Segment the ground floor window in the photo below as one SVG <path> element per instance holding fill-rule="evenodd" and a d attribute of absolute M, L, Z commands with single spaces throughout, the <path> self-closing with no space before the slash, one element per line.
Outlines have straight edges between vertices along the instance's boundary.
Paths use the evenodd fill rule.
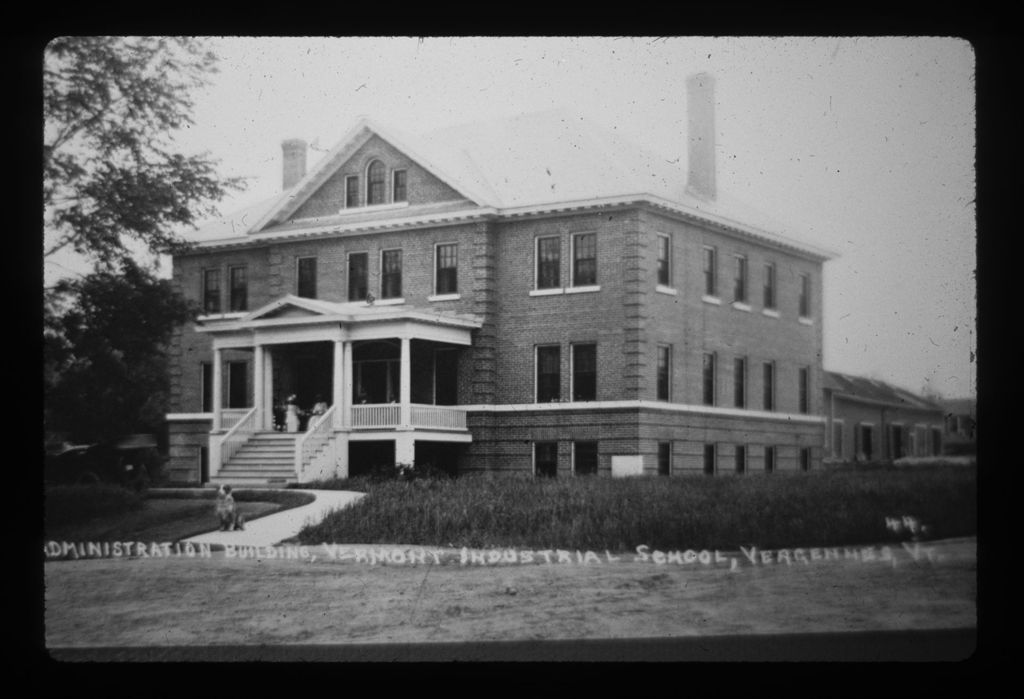
<path fill-rule="evenodd" d="M 213 408 L 213 364 L 204 361 L 201 365 L 201 410 L 205 413 L 212 412 Z"/>
<path fill-rule="evenodd" d="M 574 474 L 578 476 L 583 475 L 596 475 L 598 470 L 598 444 L 596 441 L 574 442 L 573 460 Z"/>
<path fill-rule="evenodd" d="M 873 438 L 871 425 L 862 424 L 857 426 L 855 433 L 856 441 L 855 447 L 858 460 L 865 461 L 869 461 L 873 459 Z"/>
<path fill-rule="evenodd" d="M 534 467 L 535 475 L 539 476 L 554 477 L 557 475 L 558 454 L 558 446 L 557 442 L 536 442 L 534 446 Z"/>
<path fill-rule="evenodd" d="M 743 474 L 746 470 L 746 447 L 743 445 L 737 445 L 735 449 L 735 469 L 737 474 Z"/>
<path fill-rule="evenodd" d="M 714 475 L 716 468 L 716 444 L 704 444 L 703 471 L 705 475 Z"/>
<path fill-rule="evenodd" d="M 671 474 L 671 442 L 660 442 L 658 445 L 658 460 L 657 464 L 658 468 L 658 475 L 667 476 Z"/>
<path fill-rule="evenodd" d="M 840 421 L 835 421 L 832 426 L 832 444 L 831 446 L 833 459 L 843 459 L 843 431 L 844 423 Z"/>
<path fill-rule="evenodd" d="M 936 428 L 931 428 L 932 444 L 932 455 L 940 455 L 942 451 L 942 434 L 940 429 Z"/>
<path fill-rule="evenodd" d="M 766 446 L 765 448 L 764 465 L 766 473 L 774 473 L 776 466 L 776 447 L 772 446 Z"/>
<path fill-rule="evenodd" d="M 800 466 L 801 470 L 806 472 L 810 470 L 811 460 L 811 449 L 806 447 L 800 449 Z"/>

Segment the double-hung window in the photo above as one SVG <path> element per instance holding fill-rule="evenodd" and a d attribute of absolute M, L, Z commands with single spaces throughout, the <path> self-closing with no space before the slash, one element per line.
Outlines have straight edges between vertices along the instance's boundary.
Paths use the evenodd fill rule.
<path fill-rule="evenodd" d="M 458 292 L 457 282 L 458 260 L 458 246 L 454 243 L 448 244 L 438 244 L 435 248 L 435 294 L 440 295 L 454 294 Z"/>
<path fill-rule="evenodd" d="M 703 250 L 704 254 L 703 268 L 704 276 L 704 295 L 710 297 L 717 297 L 717 252 L 716 248 L 709 246 L 705 246 Z"/>
<path fill-rule="evenodd" d="M 716 357 L 715 353 L 705 353 L 703 356 L 703 404 L 711 406 L 715 405 L 716 400 Z"/>
<path fill-rule="evenodd" d="M 811 279 L 809 274 L 800 274 L 799 318 L 811 318 Z"/>
<path fill-rule="evenodd" d="M 536 399 L 537 403 L 554 402 L 560 401 L 560 347 L 556 345 L 545 345 L 536 347 Z"/>
<path fill-rule="evenodd" d="M 597 258 L 596 233 L 573 234 L 573 276 L 572 283 L 574 287 L 597 285 Z"/>
<path fill-rule="evenodd" d="M 359 206 L 359 176 L 349 176 L 345 178 L 345 207 L 350 208 Z"/>
<path fill-rule="evenodd" d="M 596 399 L 596 344 L 572 344 L 572 395 L 574 401 L 592 401 Z"/>
<path fill-rule="evenodd" d="M 362 301 L 366 299 L 368 294 L 368 253 L 364 252 L 350 253 L 348 257 L 348 301 Z"/>
<path fill-rule="evenodd" d="M 402 202 L 407 201 L 407 174 L 406 170 L 395 170 L 393 173 L 393 186 L 392 188 L 393 194 L 392 198 L 394 202 Z"/>
<path fill-rule="evenodd" d="M 810 370 L 807 366 L 799 369 L 799 412 L 806 415 L 810 409 Z"/>
<path fill-rule="evenodd" d="M 734 358 L 734 372 L 733 376 L 734 384 L 734 406 L 738 408 L 746 408 L 746 368 L 747 364 L 745 358 Z"/>
<path fill-rule="evenodd" d="M 763 409 L 767 411 L 771 411 L 775 409 L 775 366 L 774 362 L 765 362 L 763 365 Z"/>
<path fill-rule="evenodd" d="M 376 160 L 371 163 L 367 169 L 367 205 L 375 205 L 385 203 L 386 189 L 386 168 L 380 160 Z"/>
<path fill-rule="evenodd" d="M 573 443 L 573 472 L 575 476 L 588 475 L 596 475 L 598 471 L 598 443 L 595 441 L 579 441 Z"/>
<path fill-rule="evenodd" d="M 747 258 L 742 255 L 736 255 L 735 259 L 734 302 L 742 304 L 747 303 Z"/>
<path fill-rule="evenodd" d="M 305 298 L 316 298 L 317 294 L 317 257 L 306 257 L 297 259 L 297 296 Z"/>
<path fill-rule="evenodd" d="M 537 237 L 536 244 L 536 259 L 537 263 L 536 272 L 536 286 L 537 290 L 560 288 L 560 264 L 561 240 L 559 236 Z"/>
<path fill-rule="evenodd" d="M 221 298 L 220 269 L 208 269 L 203 271 L 203 309 L 206 314 L 221 313 Z"/>
<path fill-rule="evenodd" d="M 659 345 L 657 348 L 657 378 L 656 393 L 657 399 L 666 401 L 670 400 L 671 374 L 671 345 Z"/>
<path fill-rule="evenodd" d="M 237 266 L 229 268 L 230 302 L 230 310 L 233 312 L 246 311 L 248 307 L 247 300 L 247 268 L 243 266 Z"/>
<path fill-rule="evenodd" d="M 764 271 L 763 304 L 764 308 L 768 310 L 775 310 L 776 306 L 776 269 L 775 264 L 770 262 L 765 264 Z"/>
<path fill-rule="evenodd" d="M 402 294 L 402 250 L 383 250 L 381 256 L 381 299 L 401 298 Z"/>
<path fill-rule="evenodd" d="M 667 287 L 672 287 L 671 250 L 671 239 L 668 235 L 662 234 L 658 234 L 657 239 L 657 283 L 662 286 Z"/>

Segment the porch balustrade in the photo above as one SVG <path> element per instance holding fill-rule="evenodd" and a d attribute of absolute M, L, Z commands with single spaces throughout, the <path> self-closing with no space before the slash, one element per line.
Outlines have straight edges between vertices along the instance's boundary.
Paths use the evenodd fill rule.
<path fill-rule="evenodd" d="M 301 481 L 304 467 L 312 462 L 313 458 L 323 449 L 329 445 L 333 432 L 333 415 L 337 406 L 331 406 L 325 413 L 312 420 L 309 429 L 297 440 L 295 456 L 295 469 L 297 478 Z"/>
<path fill-rule="evenodd" d="M 444 429 L 466 429 L 466 412 L 458 408 L 444 406 L 413 404 L 411 408 L 411 421 L 413 426 Z"/>
<path fill-rule="evenodd" d="M 400 404 L 362 404 L 352 406 L 351 419 L 351 424 L 354 429 L 381 428 L 392 428 L 400 425 Z"/>
<path fill-rule="evenodd" d="M 210 452 L 211 476 L 215 476 L 222 465 L 228 462 L 241 446 L 246 443 L 256 430 L 257 425 L 256 416 L 257 411 L 255 407 L 248 410 L 224 435 L 211 435 L 210 444 Z"/>

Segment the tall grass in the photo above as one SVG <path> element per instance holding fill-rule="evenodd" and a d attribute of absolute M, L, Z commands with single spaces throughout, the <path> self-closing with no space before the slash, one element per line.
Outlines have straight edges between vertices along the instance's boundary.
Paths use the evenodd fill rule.
<path fill-rule="evenodd" d="M 91 484 L 87 485 L 59 485 L 47 487 L 45 491 L 44 510 L 47 525 L 60 525 L 88 520 L 97 517 L 123 514 L 138 510 L 142 507 L 144 500 L 143 495 L 119 486 L 106 484 Z"/>
<path fill-rule="evenodd" d="M 912 516 L 929 527 L 929 537 L 942 538 L 976 533 L 976 485 L 974 469 L 937 468 L 908 471 L 828 472 L 760 475 L 732 478 L 626 478 L 537 479 L 527 475 L 468 475 L 460 478 L 368 484 L 368 495 L 353 506 L 333 513 L 319 525 L 305 528 L 299 538 L 305 543 L 391 543 L 421 545 L 485 547 L 502 546 L 629 550 L 641 543 L 663 549 L 709 548 L 730 549 L 753 544 L 763 547 L 858 544 L 892 539 L 885 517 Z"/>

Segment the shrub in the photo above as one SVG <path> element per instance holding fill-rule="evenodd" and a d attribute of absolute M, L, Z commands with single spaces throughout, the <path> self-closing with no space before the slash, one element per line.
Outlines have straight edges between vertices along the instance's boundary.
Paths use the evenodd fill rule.
<path fill-rule="evenodd" d="M 88 485 L 57 485 L 46 488 L 44 507 L 47 524 L 58 525 L 84 521 L 95 517 L 124 514 L 141 508 L 144 500 L 143 495 L 122 487 L 108 484 L 92 484 Z"/>

